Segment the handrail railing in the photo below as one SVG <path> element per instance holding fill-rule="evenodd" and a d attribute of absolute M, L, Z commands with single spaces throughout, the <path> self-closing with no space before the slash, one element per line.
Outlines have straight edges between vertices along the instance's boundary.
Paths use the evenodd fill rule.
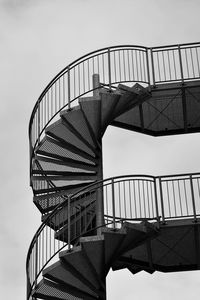
<path fill-rule="evenodd" d="M 29 125 L 29 136 L 31 157 L 45 129 L 52 120 L 57 116 L 59 112 L 65 108 L 70 109 L 72 105 L 76 105 L 78 98 L 94 90 L 92 83 L 92 75 L 96 73 L 100 74 L 100 80 L 102 84 L 110 88 L 119 83 L 123 83 L 139 82 L 148 86 L 171 82 L 179 82 L 183 83 L 187 81 L 200 79 L 200 43 L 192 43 L 188 44 L 174 45 L 160 47 L 152 47 L 154 48 L 130 45 L 125 45 L 103 48 L 85 55 L 71 63 L 55 76 L 51 82 L 47 86 L 41 94 L 36 103 L 32 112 Z"/>
<path fill-rule="evenodd" d="M 104 207 L 104 226 L 116 228 L 125 221 L 153 220 L 159 223 L 164 223 L 170 220 L 181 218 L 191 218 L 195 223 L 200 215 L 200 173 L 188 174 L 156 177 L 145 175 L 138 175 L 120 176 L 103 180 L 82 189 L 55 208 L 38 229 L 30 245 L 26 261 L 28 299 L 42 271 L 59 252 L 66 247 L 70 250 L 73 244 L 77 242 L 78 238 L 97 229 L 93 221 L 95 210 L 95 197 L 98 189 L 103 189 Z"/>

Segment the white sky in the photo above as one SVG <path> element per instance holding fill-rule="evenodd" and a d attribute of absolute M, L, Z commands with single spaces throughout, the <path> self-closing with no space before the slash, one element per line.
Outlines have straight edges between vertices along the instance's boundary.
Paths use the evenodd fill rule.
<path fill-rule="evenodd" d="M 130 44 L 152 46 L 199 41 L 200 31 L 200 0 L 101 0 L 0 0 L 0 123 L 1 133 L 0 140 L 1 166 L 0 179 L 1 185 L 0 220 L 0 298 L 6 300 L 13 299 L 18 300 L 25 299 L 26 288 L 25 271 L 25 264 L 26 256 L 31 239 L 40 224 L 40 216 L 32 201 L 32 193 L 29 187 L 29 171 L 28 124 L 31 111 L 40 93 L 45 86 L 62 68 L 75 59 L 93 50 L 107 46 L 122 44 Z M 199 134 L 157 139 L 126 131 L 109 128 L 104 140 L 105 177 L 112 175 L 143 173 L 155 175 L 167 173 L 199 171 Z M 142 272 L 137 275 L 133 276 L 127 271 L 110 272 L 108 279 L 108 300 L 155 299 L 196 300 L 200 292 L 200 272 L 194 272 L 167 274 L 157 273 L 149 275 Z"/>

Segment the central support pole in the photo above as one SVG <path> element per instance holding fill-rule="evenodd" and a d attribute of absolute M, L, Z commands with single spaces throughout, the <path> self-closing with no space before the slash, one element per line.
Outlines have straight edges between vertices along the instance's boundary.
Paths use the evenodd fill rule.
<path fill-rule="evenodd" d="M 104 225 L 104 210 L 103 191 L 103 187 L 101 184 L 97 186 L 96 197 L 96 221 L 97 231 L 97 235 L 101 235 L 102 226 Z M 101 108 L 100 111 L 97 122 L 99 122 L 99 135 L 98 133 L 99 138 L 98 140 L 99 152 L 98 156 L 99 164 L 97 174 L 97 180 L 99 181 L 103 180 L 103 171 L 102 152 L 102 148 L 101 129 Z M 101 104 L 101 99 L 99 93 L 100 87 L 100 83 L 99 74 L 93 74 L 93 93 L 94 101 L 100 101 L 100 106 Z"/>

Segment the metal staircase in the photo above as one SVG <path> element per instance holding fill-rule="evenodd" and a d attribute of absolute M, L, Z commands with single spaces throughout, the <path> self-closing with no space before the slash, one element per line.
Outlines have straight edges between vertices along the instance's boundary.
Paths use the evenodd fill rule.
<path fill-rule="evenodd" d="M 124 46 L 105 48 L 84 56 L 67 67 L 56 76 L 40 96 L 33 110 L 29 126 L 30 148 L 30 179 L 34 195 L 33 201 L 42 214 L 42 224 L 32 240 L 27 257 L 27 299 L 106 299 L 106 276 L 110 269 L 117 270 L 125 268 L 134 274 L 143 270 L 150 273 L 157 271 L 168 272 L 200 269 L 200 237 L 198 221 L 200 210 L 200 174 L 188 174 L 158 177 L 142 175 L 123 176 L 104 180 L 103 175 L 102 139 L 107 127 L 111 125 L 156 136 L 184 133 L 199 132 L 200 124 L 200 44 L 196 44 L 151 48 L 132 46 Z"/>

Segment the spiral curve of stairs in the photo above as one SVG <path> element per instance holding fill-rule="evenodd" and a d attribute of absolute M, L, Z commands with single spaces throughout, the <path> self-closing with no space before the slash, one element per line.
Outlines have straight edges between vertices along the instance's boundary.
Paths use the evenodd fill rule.
<path fill-rule="evenodd" d="M 139 84 L 135 84 L 132 88 L 123 85 L 119 85 L 117 90 L 113 92 L 102 88 L 99 93 L 91 97 L 83 98 L 79 100 L 79 105 L 70 110 L 62 111 L 59 120 L 46 128 L 45 136 L 36 148 L 32 176 L 34 196 L 34 202 L 42 213 L 46 213 L 43 218 L 68 196 L 76 193 L 79 189 L 97 181 L 102 180 L 102 138 L 108 125 L 117 117 L 149 98 L 149 94 L 147 90 Z M 44 279 L 39 283 L 33 295 L 34 298 L 49 299 L 88 299 L 106 299 L 105 278 L 111 266 L 112 256 L 124 238 L 126 230 L 135 233 L 136 239 L 142 240 L 148 235 L 147 228 L 145 224 L 129 227 L 127 223 L 119 233 L 104 229 L 100 236 L 94 231 L 92 236 L 80 238 L 80 245 L 77 246 L 70 252 L 66 250 L 59 254 L 60 260 L 42 272 Z M 98 201 L 94 198 L 93 205 L 87 206 L 87 196 L 82 203 L 76 204 L 82 206 L 83 210 L 87 210 L 86 220 L 83 221 L 85 225 L 80 230 L 79 235 L 84 235 L 84 230 L 93 222 L 99 226 L 103 226 L 103 217 L 99 211 L 99 206 L 103 203 L 94 203 Z M 68 230 L 67 226 L 63 226 L 61 232 L 57 232 L 55 238 L 60 239 Z M 123 252 L 127 250 L 132 240 L 128 234 L 125 240 Z M 76 215 L 77 222 L 81 222 Z M 72 223 L 74 216 L 71 214 Z M 45 189 L 43 182 L 47 184 Z M 95 253 L 100 257 L 94 257 Z"/>
<path fill-rule="evenodd" d="M 149 78 L 149 65 L 143 66 L 146 55 L 154 55 L 151 48 L 135 48 L 133 53 L 129 46 L 126 50 L 115 48 L 111 54 L 111 48 L 107 48 L 109 84 L 101 84 L 99 74 L 93 72 L 93 89 L 90 88 L 90 79 L 88 79 L 89 90 L 82 94 L 90 93 L 89 97 L 77 96 L 78 103 L 70 108 L 70 78 L 73 68 L 67 67 L 69 100 L 68 105 L 61 105 L 56 109 L 56 103 L 51 106 L 52 114 L 47 121 L 45 109 L 49 112 L 50 108 L 45 106 L 45 101 L 53 102 L 53 94 L 59 93 L 65 101 L 65 93 L 60 91 L 60 77 L 51 83 L 42 97 L 43 102 L 39 103 L 31 126 L 37 131 L 31 146 L 31 186 L 34 194 L 33 202 L 42 214 L 42 224 L 33 239 L 29 249 L 27 263 L 27 299 L 66 300 L 97 299 L 106 300 L 106 277 L 110 269 L 115 270 L 128 269 L 133 275 L 143 270 L 151 274 L 156 271 L 166 272 L 200 270 L 200 204 L 200 175 L 190 175 L 179 178 L 151 177 L 131 179 L 123 179 L 117 183 L 112 179 L 109 184 L 103 178 L 103 166 L 102 139 L 107 127 L 111 125 L 156 136 L 200 131 L 200 75 L 192 81 L 188 69 L 188 77 L 183 85 L 183 73 L 181 78 L 173 79 L 170 68 L 171 46 L 168 53 L 169 73 L 167 78 L 164 62 L 162 66 L 165 78 L 162 83 L 160 72 L 157 89 L 154 71 L 153 58 L 151 67 L 153 83 L 152 85 Z M 115 51 L 119 51 L 118 59 L 123 61 L 125 78 L 125 65 L 129 76 L 134 75 L 135 64 L 138 78 L 121 80 L 121 67 L 119 62 L 119 81 L 116 76 L 117 70 L 116 55 Z M 123 211 L 118 218 L 115 214 L 116 203 L 124 200 Z M 109 200 L 107 211 L 111 210 L 111 215 L 105 215 L 105 197 L 110 189 Z M 80 62 L 84 69 L 87 61 L 89 71 L 91 57 Z M 126 215 L 126 205 L 130 207 L 130 216 Z M 130 206 L 135 204 L 135 216 L 131 216 L 134 208 Z M 44 119 L 44 124 L 40 126 L 40 116 Z M 97 54 L 98 69 L 101 56 Z M 167 190 L 172 181 L 171 193 Z M 114 87 L 111 78 L 115 74 Z M 102 69 L 104 69 L 104 61 L 102 57 Z M 115 62 L 113 71 L 110 65 Z M 43 104 L 45 110 L 39 111 Z M 119 190 L 122 182 L 123 192 Z M 127 62 L 124 56 L 127 50 Z M 162 197 L 168 197 L 165 203 Z M 84 76 L 83 85 L 85 91 L 85 80 Z M 130 81 L 135 83 L 130 88 Z M 76 77 L 74 66 L 74 83 Z M 118 188 L 118 195 L 114 195 Z M 129 195 L 129 202 L 125 202 Z M 132 57 L 132 70 L 130 66 Z M 137 71 L 140 64 L 141 70 Z M 141 76 L 148 77 L 144 80 Z M 94 57 L 92 56 L 94 69 Z M 162 52 L 162 62 L 164 57 Z"/>

